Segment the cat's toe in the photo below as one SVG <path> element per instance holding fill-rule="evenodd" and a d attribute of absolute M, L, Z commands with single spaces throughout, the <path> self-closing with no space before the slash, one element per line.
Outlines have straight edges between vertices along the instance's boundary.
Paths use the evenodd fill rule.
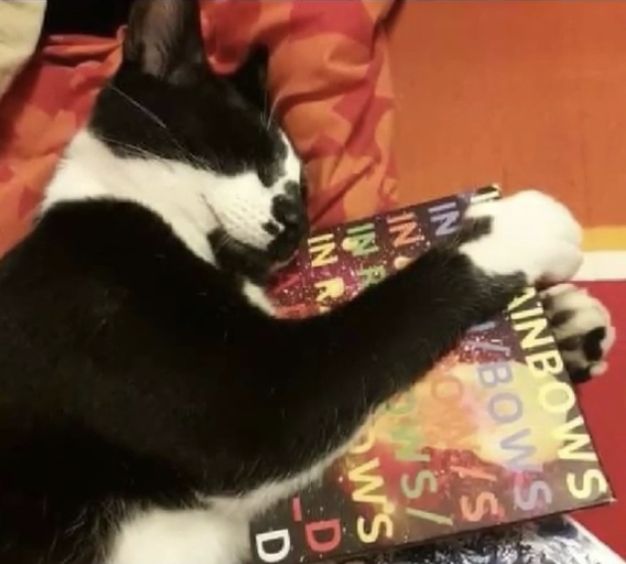
<path fill-rule="evenodd" d="M 615 329 L 612 324 L 610 314 L 600 301 L 583 289 L 570 284 L 562 284 L 550 288 L 541 292 L 541 298 L 566 367 L 573 381 L 581 382 L 605 372 L 607 368 L 606 357 L 615 341 Z"/>

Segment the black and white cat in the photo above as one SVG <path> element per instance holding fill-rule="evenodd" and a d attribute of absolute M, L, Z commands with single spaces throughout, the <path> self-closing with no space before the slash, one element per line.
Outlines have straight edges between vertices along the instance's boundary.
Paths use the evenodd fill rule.
<path fill-rule="evenodd" d="M 315 476 L 337 455 L 378 405 L 411 384 L 416 373 L 423 373 L 471 326 L 501 310 L 527 283 L 567 281 L 581 264 L 580 229 L 564 206 L 535 191 L 473 208 L 458 242 L 434 248 L 407 269 L 330 314 L 302 321 L 275 320 L 261 287 L 269 272 L 291 258 L 307 229 L 300 163 L 288 140 L 267 112 L 262 55 L 254 56 L 239 72 L 227 78 L 215 76 L 205 64 L 196 3 L 189 0 L 138 0 L 133 10 L 121 68 L 99 97 L 89 125 L 75 138 L 47 191 L 39 218 L 30 236 L 0 262 L 0 563 L 9 564 L 233 564 L 245 561 L 248 549 L 247 527 L 250 517 Z M 608 314 L 595 300 L 571 287 L 556 287 L 545 298 L 560 335 L 569 341 L 571 368 L 585 374 L 598 370 L 613 337 Z"/>

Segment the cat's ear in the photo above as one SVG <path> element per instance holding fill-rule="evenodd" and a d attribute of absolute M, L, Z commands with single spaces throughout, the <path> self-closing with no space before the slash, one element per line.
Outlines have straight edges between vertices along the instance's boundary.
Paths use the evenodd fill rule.
<path fill-rule="evenodd" d="M 206 72 L 207 66 L 203 44 L 198 0 L 135 0 L 131 13 L 124 45 L 124 60 L 138 65 L 145 73 L 174 84 L 186 84 L 194 82 L 198 77 L 199 73 Z"/>
<path fill-rule="evenodd" d="M 254 47 L 241 67 L 232 75 L 228 77 L 232 82 L 240 94 L 256 106 L 262 111 L 269 111 L 268 96 L 268 76 L 269 54 L 267 47 L 263 45 L 259 45 Z"/>

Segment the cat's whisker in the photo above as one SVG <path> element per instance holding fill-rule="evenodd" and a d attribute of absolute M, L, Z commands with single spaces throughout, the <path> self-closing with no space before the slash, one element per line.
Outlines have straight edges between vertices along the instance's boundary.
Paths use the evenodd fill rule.
<path fill-rule="evenodd" d="M 119 88 L 112 84 L 107 87 L 117 93 L 142 112 L 158 125 L 164 129 L 169 131 L 167 125 L 151 111 L 138 101 L 134 98 Z"/>
<path fill-rule="evenodd" d="M 270 109 L 269 113 L 267 117 L 266 125 L 266 129 L 269 130 L 270 129 L 273 122 L 274 115 L 276 111 L 278 105 L 277 101 L 274 101 L 270 107 Z"/>
<path fill-rule="evenodd" d="M 100 139 L 112 144 L 126 149 L 130 151 L 136 152 L 141 155 L 150 158 L 158 158 L 158 156 L 154 153 L 136 145 L 123 142 L 116 139 L 99 134 Z"/>
<path fill-rule="evenodd" d="M 188 164 L 202 167 L 204 163 L 184 147 L 174 135 L 166 123 L 157 116 L 150 110 L 137 100 L 119 88 L 112 84 L 108 88 L 120 95 L 129 103 L 138 109 L 151 120 L 165 131 L 171 140 L 181 152 Z"/>
<path fill-rule="evenodd" d="M 168 162 L 157 154 L 137 145 L 126 143 L 116 139 L 99 134 L 101 139 L 113 145 L 119 146 L 146 158 L 160 160 L 164 162 Z M 197 165 L 202 167 L 202 163 L 198 160 L 190 160 L 183 155 L 179 155 L 181 161 L 192 166 Z"/>

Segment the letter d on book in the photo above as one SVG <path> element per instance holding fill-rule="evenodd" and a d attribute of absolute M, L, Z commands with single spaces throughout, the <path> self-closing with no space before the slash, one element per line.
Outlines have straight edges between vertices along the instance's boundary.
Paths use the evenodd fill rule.
<path fill-rule="evenodd" d="M 282 562 L 289 553 L 291 548 L 290 534 L 286 528 L 281 530 L 268 532 L 256 535 L 256 548 L 258 556 L 263 562 L 272 563 Z"/>
<path fill-rule="evenodd" d="M 308 545 L 312 551 L 319 553 L 325 553 L 334 550 L 339 546 L 341 539 L 341 527 L 339 519 L 332 519 L 332 520 L 309 523 L 305 525 L 305 534 Z"/>

